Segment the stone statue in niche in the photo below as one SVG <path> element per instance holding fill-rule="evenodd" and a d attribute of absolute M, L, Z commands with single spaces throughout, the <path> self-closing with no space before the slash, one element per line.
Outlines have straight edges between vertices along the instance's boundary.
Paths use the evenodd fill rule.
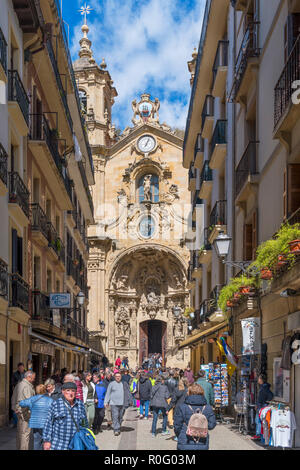
<path fill-rule="evenodd" d="M 174 337 L 177 338 L 182 338 L 184 335 L 184 323 L 185 321 L 186 320 L 178 318 L 180 319 L 176 319 L 176 320 L 174 323 Z"/>
<path fill-rule="evenodd" d="M 117 318 L 115 323 L 118 330 L 118 336 L 124 337 L 128 337 L 129 336 L 130 324 L 130 319 L 129 314 L 126 308 L 121 306 L 117 313 Z"/>
<path fill-rule="evenodd" d="M 143 182 L 144 192 L 144 200 L 147 201 L 151 201 L 151 183 L 152 175 L 146 175 L 144 178 L 144 184 Z"/>

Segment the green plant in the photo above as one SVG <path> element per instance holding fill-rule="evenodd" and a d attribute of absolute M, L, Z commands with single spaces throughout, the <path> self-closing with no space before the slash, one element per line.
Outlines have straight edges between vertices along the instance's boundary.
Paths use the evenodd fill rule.
<path fill-rule="evenodd" d="M 218 300 L 218 304 L 223 313 L 226 313 L 227 307 L 227 303 L 233 299 L 235 293 L 239 291 L 240 287 L 245 286 L 257 287 L 257 280 L 253 277 L 249 277 L 242 275 L 243 276 L 232 278 L 226 286 L 224 286 L 220 292 Z"/>
<path fill-rule="evenodd" d="M 187 318 L 191 315 L 190 314 L 195 312 L 194 308 L 190 307 L 187 307 L 187 309 L 186 307 L 183 315 Z"/>

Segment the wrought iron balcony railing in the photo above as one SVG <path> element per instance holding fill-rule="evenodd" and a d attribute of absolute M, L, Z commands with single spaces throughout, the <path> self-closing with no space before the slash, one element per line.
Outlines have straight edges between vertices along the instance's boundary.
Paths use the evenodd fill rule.
<path fill-rule="evenodd" d="M 201 135 L 200 132 L 197 136 L 195 144 L 194 153 L 194 159 L 195 159 L 198 152 L 204 153 L 204 140 Z"/>
<path fill-rule="evenodd" d="M 51 318 L 51 313 L 49 305 L 49 296 L 43 293 L 38 290 L 32 290 L 32 319 L 35 320 L 42 320 L 51 323 L 52 317 Z"/>
<path fill-rule="evenodd" d="M 213 117 L 214 115 L 214 97 L 211 95 L 207 95 L 206 97 L 202 111 L 202 130 L 201 128 L 202 132 L 205 124 L 206 117 Z"/>
<path fill-rule="evenodd" d="M 212 171 L 209 166 L 209 161 L 205 161 L 203 165 L 203 166 L 200 177 L 200 191 L 204 182 L 211 181 L 213 180 L 213 175 Z"/>
<path fill-rule="evenodd" d="M 220 200 L 222 201 L 217 201 L 214 207 L 211 212 L 210 217 L 210 226 L 208 230 L 208 236 L 210 236 L 211 232 L 212 232 L 214 227 L 218 225 L 227 225 L 227 201 L 225 200 Z"/>
<path fill-rule="evenodd" d="M 7 263 L 5 263 L 0 257 L 0 296 L 8 300 L 8 268 Z"/>
<path fill-rule="evenodd" d="M 29 100 L 18 72 L 17 70 L 8 70 L 8 100 L 17 102 L 22 112 L 24 118 L 28 126 L 29 123 Z"/>
<path fill-rule="evenodd" d="M 228 66 L 228 49 L 229 41 L 220 40 L 218 44 L 218 48 L 216 54 L 213 67 L 213 81 L 212 88 L 214 88 L 214 85 L 218 70 L 219 67 L 223 67 Z"/>
<path fill-rule="evenodd" d="M 300 35 L 299 35 L 285 65 L 282 73 L 276 85 L 275 90 L 274 117 L 274 127 L 276 127 L 291 101 L 292 94 L 295 90 L 292 86 L 294 81 L 300 81 Z"/>
<path fill-rule="evenodd" d="M 8 178 L 8 157 L 7 153 L 1 143 L 0 144 L 0 178 L 5 185 L 6 186 L 7 186 Z"/>
<path fill-rule="evenodd" d="M 215 127 L 212 138 L 211 145 L 211 157 L 217 144 L 226 144 L 227 142 L 227 120 L 218 120 Z"/>
<path fill-rule="evenodd" d="M 248 26 L 243 38 L 242 42 L 236 62 L 235 67 L 235 74 L 234 97 L 237 94 L 243 79 L 245 72 L 247 68 L 248 60 L 253 57 L 259 57 L 260 53 L 259 44 L 259 22 L 251 22 Z"/>
<path fill-rule="evenodd" d="M 214 289 L 211 291 L 209 299 L 209 303 L 208 316 L 212 315 L 218 308 L 218 302 L 219 296 L 221 291 L 224 286 L 222 285 L 216 285 Z"/>
<path fill-rule="evenodd" d="M 29 192 L 23 181 L 20 176 L 17 172 L 13 172 L 8 175 L 10 175 L 9 184 L 9 203 L 16 203 L 20 206 L 27 218 L 29 218 L 30 214 L 29 205 Z"/>
<path fill-rule="evenodd" d="M 28 313 L 29 313 L 29 286 L 19 274 L 15 273 L 10 275 L 10 283 L 11 287 L 10 292 L 10 307 L 17 307 Z"/>
<path fill-rule="evenodd" d="M 3 68 L 5 73 L 7 74 L 7 43 L 1 28 L 0 29 L 0 62 Z"/>
<path fill-rule="evenodd" d="M 200 308 L 200 321 L 201 323 L 205 321 L 208 317 L 209 316 L 210 304 L 210 299 L 206 299 L 201 303 Z"/>
<path fill-rule="evenodd" d="M 211 245 L 209 241 L 209 236 L 210 232 L 209 227 L 205 227 L 203 233 L 203 249 L 206 250 L 210 250 L 212 249 Z"/>
<path fill-rule="evenodd" d="M 236 198 L 243 187 L 249 175 L 257 174 L 257 164 L 256 160 L 257 156 L 257 146 L 258 142 L 250 142 L 247 147 L 236 169 L 235 184 L 235 196 Z"/>
<path fill-rule="evenodd" d="M 73 132 L 73 123 L 70 112 L 65 91 L 62 84 L 61 78 L 58 67 L 52 44 L 51 39 L 46 40 L 46 45 L 49 56 L 52 66 L 56 79 L 57 84 L 63 104 L 65 113 L 71 132 Z"/>
<path fill-rule="evenodd" d="M 49 233 L 47 216 L 46 215 L 38 203 L 35 203 L 31 204 L 31 229 L 34 231 L 38 231 L 42 233 L 46 239 L 48 239 Z"/>

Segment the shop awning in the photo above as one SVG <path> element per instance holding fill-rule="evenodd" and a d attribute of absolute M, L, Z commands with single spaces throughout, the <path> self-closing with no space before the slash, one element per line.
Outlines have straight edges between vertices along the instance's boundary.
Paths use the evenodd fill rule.
<path fill-rule="evenodd" d="M 34 332 L 29 330 L 29 335 L 34 337 L 46 343 L 48 343 L 61 348 L 76 352 L 80 352 L 87 353 L 89 352 L 89 349 L 79 346 L 78 348 L 69 346 L 55 341 L 51 341 L 51 340 L 45 337 Z M 79 349 L 80 347 L 80 351 Z"/>
<path fill-rule="evenodd" d="M 179 349 L 189 346 L 193 344 L 202 338 L 203 338 L 219 330 L 220 330 L 228 325 L 227 321 L 226 321 L 214 326 L 186 339 L 180 344 Z"/>

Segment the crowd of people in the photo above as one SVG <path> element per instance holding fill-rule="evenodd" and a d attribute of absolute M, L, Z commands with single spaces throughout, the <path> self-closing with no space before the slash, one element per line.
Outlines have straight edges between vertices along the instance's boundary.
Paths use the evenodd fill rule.
<path fill-rule="evenodd" d="M 162 427 L 161 436 L 173 434 L 173 438 L 177 443 L 178 450 L 187 450 L 208 449 L 209 443 L 208 431 L 215 427 L 216 421 L 213 409 L 214 400 L 212 385 L 206 381 L 202 371 L 195 377 L 189 366 L 184 370 L 177 368 L 173 369 L 156 366 L 159 358 L 155 355 L 140 368 L 129 369 L 128 358 L 117 357 L 114 368 L 108 367 L 106 360 L 102 361 L 101 366 L 90 371 L 74 371 L 70 372 L 65 369 L 56 372 L 42 384 L 34 386 L 36 375 L 33 371 L 26 371 L 21 363 L 13 377 L 14 387 L 12 399 L 12 408 L 17 424 L 17 450 L 27 450 L 33 448 L 37 450 L 67 450 L 77 427 L 82 426 L 92 430 L 95 435 L 112 429 L 114 436 L 120 436 L 125 410 L 131 406 L 137 410 L 137 419 L 152 420 L 149 424 L 149 437 L 155 438 L 157 434 L 158 420 L 162 417 Z M 196 432 L 200 425 L 189 425 L 197 419 L 202 422 L 202 432 Z"/>

